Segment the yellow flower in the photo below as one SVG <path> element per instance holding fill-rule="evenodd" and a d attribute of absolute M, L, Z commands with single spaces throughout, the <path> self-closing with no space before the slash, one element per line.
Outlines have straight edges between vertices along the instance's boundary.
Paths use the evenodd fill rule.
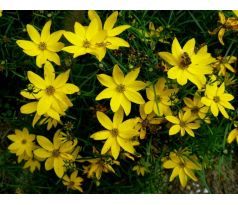
<path fill-rule="evenodd" d="M 145 87 L 145 83 L 141 81 L 137 81 L 136 78 L 138 77 L 140 70 L 139 68 L 135 69 L 134 70 L 130 72 L 125 76 L 121 70 L 118 65 L 114 65 L 112 77 L 108 76 L 109 75 L 101 74 L 97 75 L 97 77 L 101 84 L 107 87 L 107 88 L 97 95 L 96 100 L 106 99 L 107 98 L 111 98 L 110 105 L 113 112 L 117 112 L 121 106 L 124 110 L 127 116 L 129 114 L 131 110 L 131 102 L 133 102 L 137 104 L 145 104 L 144 100 L 141 95 L 137 92 Z"/>
<path fill-rule="evenodd" d="M 118 12 L 116 11 L 111 14 L 106 20 L 103 27 L 100 18 L 96 12 L 94 11 L 89 11 L 88 14 L 90 20 L 92 21 L 96 19 L 98 24 L 99 30 L 103 30 L 105 33 L 106 34 L 104 39 L 100 42 L 96 43 L 96 47 L 100 49 L 100 54 L 98 57 L 99 61 L 101 61 L 104 57 L 106 53 L 106 49 L 119 49 L 119 47 L 128 47 L 130 46 L 128 42 L 121 38 L 120 38 L 116 36 L 120 34 L 123 32 L 127 29 L 131 27 L 130 25 L 122 25 L 114 28 L 114 26 L 117 20 L 118 14 Z"/>
<path fill-rule="evenodd" d="M 29 134 L 29 132 L 27 128 L 23 128 L 23 131 L 17 129 L 15 130 L 15 134 L 8 135 L 8 139 L 9 139 L 14 142 L 7 148 L 9 149 L 11 153 L 15 153 L 18 156 L 23 156 L 23 159 L 28 158 L 26 157 L 32 158 L 33 154 L 34 153 L 32 153 L 35 147 L 34 141 L 35 139 L 35 135 L 31 134 Z"/>
<path fill-rule="evenodd" d="M 238 16 L 238 10 L 233 10 L 233 14 L 234 13 L 237 18 Z"/>
<path fill-rule="evenodd" d="M 234 110 L 234 107 L 228 102 L 234 99 L 234 96 L 225 92 L 225 85 L 226 84 L 222 83 L 219 88 L 217 85 L 217 81 L 212 84 L 210 84 L 206 85 L 205 95 L 206 96 L 202 97 L 201 102 L 207 106 L 209 106 L 213 115 L 216 117 L 218 116 L 219 110 L 225 118 L 229 118 L 229 117 L 225 109 L 225 108 L 229 109 Z"/>
<path fill-rule="evenodd" d="M 0 17 L 2 17 L 2 14 L 3 10 L 0 10 Z"/>
<path fill-rule="evenodd" d="M 46 159 L 45 164 L 45 168 L 47 171 L 53 169 L 53 167 L 56 174 L 60 179 L 64 174 L 64 168 L 65 160 L 69 160 L 73 159 L 72 152 L 74 148 L 77 144 L 77 140 L 62 142 L 61 138 L 62 138 L 60 131 L 59 129 L 55 134 L 53 139 L 53 143 L 48 139 L 45 137 L 41 136 L 37 136 L 37 140 L 38 144 L 43 148 L 39 148 L 35 150 L 34 149 L 34 154 L 38 157 L 45 159 Z"/>
<path fill-rule="evenodd" d="M 32 41 L 22 40 L 17 40 L 16 42 L 22 49 L 23 47 L 23 52 L 30 56 L 36 56 L 36 65 L 41 68 L 43 64 L 44 64 L 48 61 L 47 60 L 51 61 L 58 65 L 60 65 L 60 59 L 57 53 L 58 52 L 64 47 L 64 43 L 58 42 L 61 37 L 63 33 L 62 29 L 51 34 L 50 33 L 51 21 L 48 21 L 44 26 L 42 30 L 41 35 L 32 25 L 28 24 L 27 24 L 26 28 L 29 35 Z"/>
<path fill-rule="evenodd" d="M 135 170 L 138 176 L 141 176 L 139 175 L 144 176 L 146 172 L 150 172 L 149 169 L 150 165 L 151 167 L 150 163 L 144 161 L 144 159 L 142 159 L 136 164 L 138 165 L 135 165 L 132 169 L 134 172 Z"/>
<path fill-rule="evenodd" d="M 89 137 L 95 140 L 106 140 L 102 148 L 101 153 L 102 154 L 106 154 L 110 149 L 111 151 L 112 155 L 116 160 L 118 158 L 121 148 L 130 153 L 134 154 L 135 152 L 134 145 L 132 139 L 133 138 L 139 135 L 138 131 L 134 128 L 137 122 L 137 120 L 133 119 L 129 119 L 123 122 L 123 120 L 124 114 L 122 109 L 120 109 L 114 114 L 113 121 L 111 121 L 109 117 L 103 113 L 98 111 L 97 116 L 98 120 L 101 124 L 107 130 L 103 130 L 95 133 Z"/>
<path fill-rule="evenodd" d="M 94 19 L 90 22 L 89 26 L 86 27 L 77 22 L 75 22 L 74 29 L 75 33 L 67 31 L 63 32 L 65 37 L 69 42 L 73 44 L 73 45 L 65 47 L 61 50 L 63 50 L 67 52 L 72 53 L 75 55 L 73 57 L 75 58 L 79 56 L 84 55 L 88 53 L 94 55 L 99 59 L 101 55 L 100 52 L 102 51 L 96 47 L 96 44 L 102 42 L 105 38 L 106 35 L 104 31 L 100 30 L 99 26 L 96 19 Z"/>
<path fill-rule="evenodd" d="M 29 80 L 36 88 L 40 90 L 37 94 L 37 98 L 39 101 L 37 104 L 37 113 L 38 115 L 42 115 L 47 113 L 50 116 L 59 121 L 59 114 L 57 113 L 63 113 L 65 109 L 73 105 L 66 95 L 67 94 L 72 94 L 79 91 L 79 88 L 73 84 L 67 83 L 66 83 L 69 77 L 69 74 L 70 70 L 65 71 L 67 72 L 62 73 L 55 78 L 55 72 L 53 67 L 50 62 L 47 62 L 44 67 L 44 79 L 43 79 L 38 75 L 32 72 L 33 71 L 28 71 L 27 74 Z M 30 104 L 28 108 L 31 111 L 35 109 L 36 104 L 32 103 L 30 107 Z"/>
<path fill-rule="evenodd" d="M 152 85 L 148 88 L 146 88 L 146 94 L 149 101 L 145 103 L 144 109 L 146 114 L 150 114 L 153 110 L 158 116 L 168 115 L 172 115 L 170 107 L 176 99 L 173 99 L 174 95 L 177 93 L 178 89 L 169 89 L 165 87 L 166 80 L 164 79 L 166 78 L 160 78 L 155 85 Z"/>
<path fill-rule="evenodd" d="M 136 118 L 138 119 L 138 122 L 136 126 L 136 129 L 139 130 L 140 134 L 140 139 L 145 139 L 146 135 L 146 131 L 148 127 L 149 128 L 150 125 L 156 125 L 160 124 L 165 121 L 164 120 L 163 118 L 156 118 L 156 116 L 154 112 L 150 113 L 149 115 L 145 114 L 144 109 L 144 103 L 142 106 L 141 104 L 139 110 L 140 114 L 140 118 Z"/>
<path fill-rule="evenodd" d="M 217 56 L 217 61 L 213 64 L 213 68 L 214 67 L 219 71 L 218 74 L 220 76 L 225 76 L 226 74 L 226 69 L 227 69 L 232 72 L 234 73 L 236 72 L 235 68 L 234 68 L 229 64 L 232 64 L 236 62 L 237 60 L 238 59 L 234 56 L 227 56 L 223 57 L 219 56 L 218 58 Z"/>
<path fill-rule="evenodd" d="M 33 173 L 36 169 L 40 170 L 40 162 L 37 160 L 32 158 L 30 159 L 24 164 L 23 168 L 25 169 L 29 168 L 31 173 Z"/>
<path fill-rule="evenodd" d="M 78 176 L 78 172 L 77 170 L 72 173 L 71 174 L 69 178 L 68 175 L 65 175 L 63 178 L 63 183 L 66 187 L 67 186 L 68 189 L 77 190 L 81 192 L 83 192 L 83 191 L 81 187 L 83 180 L 83 178 L 79 177 Z"/>
<path fill-rule="evenodd" d="M 193 117 L 190 110 L 189 110 L 184 113 L 182 112 L 183 111 L 179 112 L 178 117 L 170 116 L 166 116 L 165 118 L 170 122 L 174 124 L 170 129 L 169 131 L 169 135 L 174 135 L 180 132 L 180 135 L 182 136 L 186 135 L 185 134 L 186 131 L 190 136 L 195 137 L 194 132 L 191 130 L 196 129 L 197 129 L 201 126 L 200 125 L 198 122 L 194 121 L 196 118 L 194 115 Z"/>
<path fill-rule="evenodd" d="M 235 124 L 235 128 L 232 130 L 230 132 L 227 139 L 227 143 L 231 144 L 229 143 L 231 143 L 236 139 L 238 145 L 238 126 L 236 125 Z"/>
<path fill-rule="evenodd" d="M 198 180 L 196 176 L 194 175 L 194 171 L 192 170 L 201 170 L 201 166 L 197 161 L 197 160 L 196 156 L 189 156 L 190 153 L 186 152 L 178 152 L 174 151 L 176 152 L 170 152 L 169 159 L 163 162 L 163 167 L 166 169 L 173 169 L 173 171 L 170 177 L 170 182 L 174 180 L 175 177 L 179 176 L 180 184 L 184 187 L 186 186 L 188 179 L 188 177 L 192 179 L 193 181 L 197 181 Z"/>
<path fill-rule="evenodd" d="M 201 98 L 198 93 L 195 93 L 193 99 L 187 98 L 188 97 L 183 98 L 183 100 L 186 105 L 183 109 L 185 111 L 186 111 L 190 110 L 192 115 L 197 118 L 199 118 L 203 120 L 207 123 L 210 123 L 210 120 L 208 116 L 207 115 L 208 110 L 209 112 L 209 107 L 204 105 L 201 101 Z"/>
<path fill-rule="evenodd" d="M 196 54 L 195 51 L 195 38 L 188 40 L 182 49 L 176 37 L 172 44 L 172 54 L 168 52 L 159 52 L 159 56 L 171 65 L 174 66 L 168 70 L 168 78 L 177 80 L 178 84 L 183 85 L 187 84 L 187 80 L 191 81 L 194 84 L 200 89 L 205 85 L 206 79 L 205 74 L 212 74 L 212 67 L 209 65 L 215 61 L 207 51 L 207 46 L 202 47 Z"/>

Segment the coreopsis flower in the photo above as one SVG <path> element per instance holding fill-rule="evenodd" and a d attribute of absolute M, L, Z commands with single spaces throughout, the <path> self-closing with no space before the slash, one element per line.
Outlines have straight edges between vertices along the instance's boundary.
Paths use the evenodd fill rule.
<path fill-rule="evenodd" d="M 33 151 L 35 147 L 34 139 L 35 141 L 35 135 L 33 134 L 29 134 L 29 132 L 27 128 L 23 128 L 23 130 L 22 131 L 17 129 L 15 130 L 15 134 L 11 134 L 7 136 L 7 138 L 14 142 L 10 145 L 9 145 L 8 149 L 9 149 L 11 153 L 15 153 L 18 156 L 22 155 L 22 159 L 31 158 L 32 158 L 33 154 Z"/>
<path fill-rule="evenodd" d="M 44 26 L 40 34 L 32 25 L 28 24 L 27 24 L 26 28 L 28 33 L 31 40 L 32 41 L 22 40 L 17 40 L 16 42 L 23 50 L 23 52 L 30 56 L 36 56 L 36 65 L 41 68 L 43 64 L 45 64 L 48 60 L 53 62 L 58 65 L 60 65 L 60 59 L 57 53 L 57 52 L 61 51 L 64 46 L 64 44 L 60 42 L 58 42 L 61 37 L 63 33 L 63 29 L 50 34 L 51 20 L 44 25 Z"/>
<path fill-rule="evenodd" d="M 144 109 L 144 103 L 142 106 L 141 104 L 139 109 L 140 115 L 140 117 L 136 119 L 138 119 L 138 121 L 136 127 L 136 128 L 140 133 L 140 139 L 145 139 L 147 130 L 150 126 L 151 125 L 156 125 L 160 124 L 165 121 L 164 120 L 163 118 L 157 118 L 155 113 L 153 112 L 149 114 L 145 114 Z"/>
<path fill-rule="evenodd" d="M 190 136 L 195 137 L 193 130 L 193 129 L 197 129 L 201 126 L 200 125 L 196 120 L 195 122 L 196 118 L 196 117 L 192 115 L 191 111 L 189 110 L 184 113 L 181 110 L 178 114 L 178 117 L 172 116 L 166 116 L 165 118 L 170 122 L 174 124 L 169 130 L 169 135 L 174 135 L 180 132 L 180 135 L 182 136 L 186 135 L 185 134 L 186 131 Z"/>
<path fill-rule="evenodd" d="M 74 29 L 75 33 L 67 31 L 63 32 L 65 37 L 69 42 L 73 44 L 73 45 L 65 47 L 61 50 L 74 54 L 72 58 L 75 58 L 79 56 L 84 55 L 88 53 L 94 55 L 99 59 L 101 60 L 101 56 L 106 54 L 101 54 L 102 51 L 96 45 L 104 40 L 106 35 L 104 31 L 100 30 L 99 26 L 96 19 L 94 19 L 90 22 L 89 26 L 86 27 L 82 25 L 78 22 L 75 22 Z"/>
<path fill-rule="evenodd" d="M 53 127 L 56 128 L 58 124 L 62 124 L 62 123 L 59 119 L 59 121 L 46 115 L 45 115 L 43 119 L 40 120 L 39 125 L 47 124 L 47 130 L 49 130 Z M 32 126 L 35 127 L 33 126 L 37 123 L 38 119 L 35 118 L 36 117 L 41 117 L 36 114 L 35 116 L 33 120 Z"/>
<path fill-rule="evenodd" d="M 110 103 L 111 108 L 113 112 L 117 112 L 121 106 L 128 116 L 131 110 L 131 102 L 138 104 L 144 104 L 145 102 L 143 98 L 139 92 L 138 91 L 144 88 L 145 88 L 146 84 L 145 83 L 141 81 L 137 81 L 136 78 L 138 77 L 140 70 L 141 69 L 137 68 L 132 71 L 131 71 L 125 76 L 118 65 L 115 65 L 113 69 L 112 77 L 109 76 L 105 74 L 101 74 L 97 75 L 97 78 L 101 84 L 107 87 L 106 89 L 101 92 L 97 95 L 96 100 L 111 98 Z"/>
<path fill-rule="evenodd" d="M 232 64 L 236 62 L 237 61 L 237 57 L 233 56 L 227 56 L 223 57 L 219 56 L 218 58 L 217 56 L 217 60 L 213 65 L 213 67 L 217 69 L 218 71 L 218 75 L 226 76 L 224 75 L 226 75 L 226 71 L 227 69 L 232 72 L 234 73 L 236 72 L 235 68 L 234 68 L 229 64 Z"/>
<path fill-rule="evenodd" d="M 217 81 L 212 84 L 208 84 L 206 85 L 205 96 L 201 98 L 201 102 L 207 106 L 209 106 L 212 113 L 215 117 L 217 117 L 219 112 L 220 111 L 225 118 L 229 118 L 229 116 L 226 111 L 225 108 L 229 109 L 234 110 L 234 107 L 228 102 L 234 99 L 234 96 L 230 94 L 225 92 L 225 85 L 223 82 L 218 88 Z"/>
<path fill-rule="evenodd" d="M 219 42 L 223 45 L 225 45 L 223 39 L 225 32 L 229 30 L 238 31 L 238 19 L 236 17 L 232 17 L 226 18 L 223 12 L 221 11 L 218 13 L 219 17 L 219 22 L 221 25 L 217 28 L 212 31 L 213 32 L 208 32 L 212 35 L 216 34 L 217 32 L 218 34 L 218 38 Z M 235 12 L 234 13 L 235 15 Z"/>
<path fill-rule="evenodd" d="M 97 112 L 97 118 L 100 123 L 106 130 L 99 131 L 91 135 L 90 138 L 92 138 L 95 140 L 106 140 L 102 148 L 101 153 L 101 154 L 105 154 L 110 150 L 113 157 L 116 159 L 118 158 L 121 148 L 126 151 L 132 154 L 136 153 L 135 152 L 134 145 L 132 139 L 133 138 L 139 135 L 138 131 L 134 128 L 137 122 L 137 120 L 133 119 L 129 119 L 123 122 L 123 120 L 124 114 L 122 109 L 120 109 L 114 114 L 112 122 L 109 117 L 103 113 L 101 112 Z"/>
<path fill-rule="evenodd" d="M 179 176 L 180 184 L 183 186 L 181 187 L 185 187 L 189 178 L 190 178 L 194 181 L 198 181 L 198 180 L 194 173 L 194 170 L 200 170 L 202 169 L 200 164 L 199 164 L 196 156 L 194 155 L 191 156 L 189 152 L 187 151 L 173 151 L 175 152 L 170 152 L 169 157 L 169 159 L 164 161 L 163 164 L 163 168 L 168 169 L 173 169 L 173 171 L 171 175 L 169 180 L 170 182 L 174 180 L 175 177 Z"/>
<path fill-rule="evenodd" d="M 60 139 L 62 138 L 60 131 L 59 129 L 55 134 L 53 139 L 53 143 L 48 139 L 45 137 L 41 136 L 37 136 L 37 142 L 42 147 L 35 150 L 34 151 L 35 156 L 42 158 L 45 160 L 45 168 L 47 171 L 53 169 L 58 177 L 61 178 L 64 174 L 65 170 L 64 169 L 65 161 L 73 159 L 72 152 L 77 144 L 77 140 L 70 141 L 64 142 Z"/>
<path fill-rule="evenodd" d="M 207 46 L 204 46 L 195 53 L 195 38 L 188 40 L 182 49 L 176 37 L 172 44 L 172 53 L 166 52 L 159 52 L 159 56 L 172 66 L 167 72 L 168 78 L 177 80 L 178 84 L 182 85 L 186 84 L 188 80 L 194 84 L 200 89 L 205 85 L 206 79 L 205 74 L 212 74 L 212 67 L 209 65 L 216 60 L 207 52 Z"/>
<path fill-rule="evenodd" d="M 23 167 L 25 169 L 29 168 L 30 172 L 32 173 L 36 170 L 38 170 L 36 169 L 40 170 L 40 163 L 37 159 L 31 158 L 30 159 L 26 161 Z"/>
<path fill-rule="evenodd" d="M 101 61 L 104 57 L 106 53 L 106 49 L 119 49 L 119 47 L 130 47 L 129 43 L 123 39 L 118 37 L 116 37 L 127 29 L 131 27 L 130 25 L 123 25 L 115 27 L 114 26 L 117 21 L 118 13 L 117 11 L 113 12 L 106 20 L 103 26 L 102 27 L 102 22 L 100 18 L 96 12 L 94 11 L 88 11 L 88 15 L 90 20 L 92 21 L 96 19 L 98 24 L 99 30 L 103 30 L 101 31 L 105 32 L 105 38 L 100 42 L 96 43 L 96 47 L 100 50 L 100 54 L 98 57 L 99 61 Z"/>
<path fill-rule="evenodd" d="M 50 62 L 46 62 L 44 68 L 44 79 L 39 76 L 31 71 L 28 71 L 27 74 L 29 81 L 33 84 L 35 88 L 40 90 L 37 94 L 37 100 L 40 100 L 37 104 L 37 114 L 40 115 L 47 114 L 55 119 L 59 120 L 59 116 L 56 115 L 59 113 L 65 112 L 63 108 L 72 106 L 71 102 L 66 95 L 67 94 L 72 94 L 79 91 L 79 88 L 75 85 L 70 83 L 66 83 L 69 77 L 69 74 L 70 70 L 65 71 L 67 72 L 62 73 L 56 77 L 55 76 L 55 72 L 53 67 L 51 63 Z M 35 95 L 32 97 L 36 97 Z M 48 112 L 50 111 L 51 113 Z"/>
<path fill-rule="evenodd" d="M 66 186 L 67 186 L 68 189 L 77 190 L 81 192 L 83 192 L 83 189 L 81 187 L 83 180 L 83 178 L 79 177 L 78 176 L 78 172 L 76 169 L 75 171 L 71 173 L 70 177 L 67 175 L 64 176 L 63 179 L 62 183 Z"/>
<path fill-rule="evenodd" d="M 238 122 L 234 123 L 235 128 L 229 132 L 227 139 L 227 143 L 229 143 L 229 144 L 233 142 L 235 139 L 238 145 L 238 123 L 236 123 Z"/>
<path fill-rule="evenodd" d="M 150 163 L 146 162 L 142 159 L 143 160 L 141 160 L 136 164 L 138 165 L 133 166 L 132 170 L 136 172 L 138 176 L 144 176 L 146 172 L 149 172 Z"/>
<path fill-rule="evenodd" d="M 149 114 L 153 112 L 159 116 L 168 115 L 172 115 L 170 107 L 176 100 L 174 97 L 175 97 L 175 95 L 178 91 L 178 89 L 170 89 L 166 88 L 165 84 L 166 82 L 165 78 L 160 78 L 155 85 L 151 85 L 149 88 L 146 88 L 146 94 L 149 101 L 145 103 L 144 110 L 146 114 Z"/>
<path fill-rule="evenodd" d="M 207 117 L 208 110 L 209 112 L 209 107 L 204 105 L 201 101 L 201 96 L 197 93 L 195 93 L 193 99 L 187 98 L 188 97 L 183 98 L 183 100 L 186 106 L 184 107 L 183 108 L 184 111 L 186 111 L 190 110 L 192 115 L 203 120 L 207 123 L 210 123 L 210 120 L 208 116 Z"/>

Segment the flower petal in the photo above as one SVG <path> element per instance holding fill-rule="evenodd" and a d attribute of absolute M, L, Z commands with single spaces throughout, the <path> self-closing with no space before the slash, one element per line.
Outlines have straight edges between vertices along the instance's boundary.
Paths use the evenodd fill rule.
<path fill-rule="evenodd" d="M 77 92 L 79 92 L 79 88 L 75 85 L 73 84 L 67 83 L 62 87 L 60 88 L 61 92 L 65 93 L 66 94 L 73 94 Z"/>
<path fill-rule="evenodd" d="M 46 113 L 50 108 L 50 107 L 52 104 L 52 100 L 53 100 L 52 96 L 44 95 L 39 101 L 37 107 L 37 113 L 38 115 L 42 115 Z"/>
<path fill-rule="evenodd" d="M 44 89 L 46 88 L 46 84 L 44 80 L 38 75 L 32 72 L 33 71 L 28 71 L 27 74 L 27 76 L 30 82 L 36 87 L 40 89 Z"/>
<path fill-rule="evenodd" d="M 120 85 L 118 84 L 123 84 L 124 82 L 124 75 L 122 71 L 118 65 L 116 64 L 113 69 L 113 79 L 116 83 L 116 84 Z"/>
<path fill-rule="evenodd" d="M 101 125 L 108 130 L 112 130 L 113 128 L 113 124 L 109 117 L 102 112 L 97 111 L 96 116 L 97 114 L 97 118 Z"/>
<path fill-rule="evenodd" d="M 32 25 L 28 24 L 27 24 L 26 28 L 29 35 L 32 41 L 36 43 L 37 44 L 41 43 L 40 42 L 40 34 L 39 33 Z"/>
<path fill-rule="evenodd" d="M 52 22 L 50 19 L 48 22 L 47 21 L 43 28 L 41 32 L 41 42 L 47 42 L 47 41 L 50 36 L 50 29 Z"/>
<path fill-rule="evenodd" d="M 91 135 L 90 138 L 93 138 L 95 140 L 105 140 L 109 138 L 111 136 L 111 132 L 107 130 L 102 130 L 104 131 L 99 131 Z"/>
<path fill-rule="evenodd" d="M 36 110 L 38 102 L 31 102 L 26 104 L 22 106 L 21 105 L 20 111 L 21 113 L 26 114 L 30 114 L 36 112 Z"/>
<path fill-rule="evenodd" d="M 126 89 L 126 91 L 124 93 L 128 100 L 137 104 L 144 104 L 145 102 L 143 98 L 139 93 L 132 90 Z"/>
<path fill-rule="evenodd" d="M 127 29 L 131 27 L 130 25 L 123 25 L 116 27 L 108 31 L 108 36 L 113 37 L 118 35 L 125 31 Z"/>
<path fill-rule="evenodd" d="M 50 140 L 43 136 L 37 136 L 37 141 L 40 146 L 46 150 L 51 151 L 55 150 L 54 149 L 54 147 L 51 141 Z"/>
<path fill-rule="evenodd" d="M 173 125 L 169 130 L 169 135 L 174 135 L 178 133 L 181 129 L 182 128 L 178 125 Z"/>
<path fill-rule="evenodd" d="M 118 12 L 116 11 L 112 13 L 106 20 L 104 24 L 104 30 L 106 30 L 110 31 L 113 27 L 115 24 L 117 20 Z"/>

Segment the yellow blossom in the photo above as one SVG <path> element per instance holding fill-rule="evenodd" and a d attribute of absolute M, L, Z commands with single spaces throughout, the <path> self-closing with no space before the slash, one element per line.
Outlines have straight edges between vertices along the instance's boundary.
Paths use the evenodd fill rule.
<path fill-rule="evenodd" d="M 28 161 L 24 164 L 23 168 L 25 169 L 29 168 L 31 173 L 33 173 L 36 169 L 40 170 L 40 162 L 36 159 L 30 158 L 32 159 L 26 160 Z"/>
<path fill-rule="evenodd" d="M 235 124 L 235 128 L 233 130 L 232 129 L 228 135 L 227 139 L 227 143 L 229 143 L 229 144 L 233 142 L 235 139 L 238 145 L 238 124 Z"/>
<path fill-rule="evenodd" d="M 232 64 L 236 62 L 237 61 L 237 57 L 233 56 L 227 56 L 223 57 L 219 56 L 218 58 L 217 56 L 217 60 L 213 65 L 213 67 L 217 69 L 218 71 L 218 75 L 226 76 L 224 75 L 226 75 L 226 71 L 227 69 L 232 72 L 234 73 L 236 72 L 235 68 L 234 68 L 229 64 Z"/>
<path fill-rule="evenodd" d="M 189 178 L 190 178 L 194 181 L 196 181 L 198 180 L 196 176 L 194 175 L 194 171 L 192 170 L 201 170 L 201 166 L 197 161 L 196 155 L 190 156 L 190 153 L 186 151 L 178 152 L 174 151 L 176 152 L 170 152 L 169 159 L 163 162 L 163 167 L 166 169 L 173 169 L 173 171 L 170 177 L 170 182 L 174 180 L 175 177 L 179 176 L 180 184 L 184 187 L 186 186 L 188 179 Z"/>
<path fill-rule="evenodd" d="M 194 137 L 195 136 L 193 131 L 191 130 L 196 129 L 197 129 L 201 126 L 200 125 L 199 123 L 195 121 L 196 117 L 192 115 L 190 110 L 189 110 L 184 113 L 181 111 L 179 112 L 178 117 L 172 116 L 166 116 L 165 118 L 170 122 L 174 124 L 169 130 L 169 135 L 174 135 L 180 132 L 180 135 L 182 136 L 186 135 L 185 134 L 186 131 L 190 136 Z"/>
<path fill-rule="evenodd" d="M 37 99 L 40 101 L 36 104 L 36 102 L 28 105 L 27 109 L 32 112 L 35 108 L 35 106 L 37 106 L 37 113 L 38 115 L 42 115 L 47 113 L 50 116 L 59 121 L 60 119 L 59 114 L 57 113 L 62 113 L 65 109 L 63 108 L 67 107 L 65 108 L 72 106 L 71 102 L 66 95 L 67 94 L 72 94 L 79 91 L 79 89 L 76 85 L 68 83 L 66 83 L 69 77 L 69 74 L 70 70 L 65 71 L 67 72 L 62 73 L 55 78 L 55 72 L 53 67 L 51 63 L 47 62 L 44 67 L 44 79 L 39 76 L 31 71 L 28 71 L 27 74 L 29 80 L 35 87 L 35 88 L 40 90 L 37 94 Z M 32 97 L 36 97 L 35 95 Z"/>
<path fill-rule="evenodd" d="M 82 188 L 81 187 L 83 180 L 83 178 L 79 177 L 78 176 L 78 172 L 76 169 L 75 171 L 71 173 L 70 177 L 67 175 L 66 174 L 63 178 L 63 183 L 66 187 L 67 186 L 68 189 L 77 190 L 81 192 L 83 192 Z"/>
<path fill-rule="evenodd" d="M 146 113 L 145 115 L 144 108 L 144 104 L 141 104 L 139 110 L 140 114 L 140 118 L 136 118 L 138 119 L 138 122 L 136 126 L 136 129 L 139 130 L 140 134 L 140 139 L 145 139 L 146 135 L 146 131 L 148 127 L 149 128 L 150 125 L 156 125 L 160 124 L 165 120 L 162 118 L 157 118 L 154 112 L 151 113 L 147 115 Z"/>
<path fill-rule="evenodd" d="M 8 138 L 9 139 L 14 142 L 7 148 L 9 149 L 11 153 L 15 153 L 17 156 L 21 156 L 20 155 L 25 159 L 29 157 L 30 158 L 32 158 L 33 154 L 33 151 L 35 147 L 34 141 L 35 139 L 35 135 L 31 134 L 29 134 L 29 132 L 27 128 L 23 128 L 23 131 L 17 129 L 15 130 L 15 134 L 11 134 L 7 136 Z"/>
<path fill-rule="evenodd" d="M 123 120 L 124 114 L 122 109 L 120 109 L 114 114 L 112 122 L 109 117 L 103 113 L 98 111 L 97 116 L 98 120 L 101 124 L 107 130 L 103 130 L 95 133 L 89 137 L 95 140 L 106 140 L 102 148 L 101 153 L 102 154 L 106 154 L 110 149 L 111 151 L 112 155 L 116 160 L 118 158 L 121 148 L 130 153 L 133 154 L 135 153 L 134 145 L 132 139 L 133 138 L 139 135 L 138 131 L 134 128 L 137 122 L 137 120 L 133 119 L 129 119 L 123 122 Z"/>
<path fill-rule="evenodd" d="M 58 42 L 61 37 L 63 33 L 63 31 L 62 30 L 54 32 L 55 33 L 50 34 L 51 20 L 44 25 L 44 26 L 40 34 L 32 25 L 28 24 L 27 24 L 26 28 L 29 35 L 32 41 L 22 40 L 17 40 L 16 42 L 23 50 L 23 52 L 30 56 L 36 56 L 36 65 L 41 68 L 43 64 L 45 64 L 48 60 L 53 62 L 58 65 L 60 65 L 60 59 L 57 53 L 58 52 L 64 47 L 64 43 Z"/>
<path fill-rule="evenodd" d="M 169 89 L 165 87 L 166 79 L 164 78 L 160 78 L 155 85 L 152 85 L 148 88 L 146 88 L 146 94 L 149 101 L 145 103 L 144 110 L 146 114 L 150 114 L 153 110 L 158 116 L 168 115 L 172 115 L 170 107 L 176 99 L 173 99 L 174 95 L 178 92 L 178 89 Z"/>
<path fill-rule="evenodd" d="M 113 112 L 117 112 L 118 111 L 120 107 L 122 107 L 128 116 L 131 110 L 131 102 L 138 104 L 143 104 L 145 103 L 143 98 L 138 91 L 144 88 L 145 87 L 145 83 L 141 81 L 137 81 L 136 78 L 138 77 L 140 70 L 139 68 L 135 69 L 134 70 L 130 72 L 125 76 L 121 70 L 118 65 L 115 65 L 113 69 L 113 73 L 111 78 L 110 76 L 103 74 L 99 74 L 97 77 L 99 81 L 102 85 L 108 87 L 97 95 L 96 100 L 106 99 L 107 98 L 111 98 L 110 103 L 111 108 Z"/>
<path fill-rule="evenodd" d="M 183 85 L 187 84 L 187 80 L 191 81 L 194 84 L 200 89 L 205 85 L 206 79 L 205 74 L 212 74 L 212 67 L 209 65 L 216 60 L 207 52 L 207 46 L 202 46 L 196 54 L 195 51 L 195 38 L 188 40 L 182 49 L 176 37 L 172 44 L 172 53 L 166 52 L 159 52 L 159 56 L 171 65 L 173 67 L 169 69 L 167 73 L 168 74 L 168 78 L 177 80 L 178 84 Z"/>
<path fill-rule="evenodd" d="M 222 83 L 219 88 L 217 85 L 217 81 L 212 84 L 207 84 L 206 86 L 205 95 L 206 96 L 202 97 L 201 102 L 207 106 L 209 106 L 213 115 L 216 117 L 218 116 L 219 110 L 225 118 L 229 118 L 229 117 L 225 109 L 225 108 L 229 109 L 234 110 L 234 107 L 228 102 L 234 99 L 234 96 L 225 92 L 225 85 L 226 84 Z"/>
<path fill-rule="evenodd" d="M 34 154 L 38 157 L 45 159 L 46 159 L 45 164 L 45 168 L 46 170 L 50 170 L 54 168 L 56 174 L 60 179 L 64 174 L 64 165 L 66 160 L 70 160 L 73 159 L 72 152 L 74 148 L 77 144 L 77 140 L 62 142 L 61 138 L 62 138 L 60 131 L 59 129 L 55 134 L 53 139 L 53 143 L 48 139 L 45 137 L 41 136 L 37 136 L 37 142 L 42 147 L 35 150 L 34 149 Z"/>

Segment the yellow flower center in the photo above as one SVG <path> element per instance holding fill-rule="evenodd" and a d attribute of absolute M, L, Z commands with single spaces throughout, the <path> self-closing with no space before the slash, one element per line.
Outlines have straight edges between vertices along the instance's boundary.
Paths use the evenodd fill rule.
<path fill-rule="evenodd" d="M 199 111 L 199 107 L 198 106 L 194 106 L 191 110 L 191 111 L 193 114 L 197 114 Z"/>
<path fill-rule="evenodd" d="M 215 96 L 213 99 L 214 102 L 217 103 L 220 101 L 220 97 L 219 96 Z"/>
<path fill-rule="evenodd" d="M 91 43 L 87 40 L 86 39 L 83 43 L 83 47 L 85 48 L 89 48 L 91 45 Z"/>
<path fill-rule="evenodd" d="M 112 43 L 108 42 L 102 42 L 100 43 L 96 43 L 96 46 L 99 47 L 105 48 Z"/>
<path fill-rule="evenodd" d="M 44 50 L 46 50 L 47 46 L 48 45 L 44 42 L 40 42 L 38 46 L 39 49 L 43 51 Z"/>
<path fill-rule="evenodd" d="M 185 127 L 186 125 L 187 124 L 183 121 L 180 121 L 180 127 Z"/>
<path fill-rule="evenodd" d="M 27 142 L 26 138 L 25 140 L 24 138 L 21 142 L 22 144 L 26 144 Z"/>
<path fill-rule="evenodd" d="M 189 68 L 187 67 L 191 64 L 191 60 L 187 52 L 185 52 L 181 55 L 180 62 L 180 68 L 184 69 Z"/>
<path fill-rule="evenodd" d="M 125 85 L 119 84 L 121 85 L 118 85 L 116 89 L 119 93 L 123 93 L 125 90 Z"/>
<path fill-rule="evenodd" d="M 118 135 L 118 129 L 115 128 L 111 130 L 111 133 L 113 137 L 117 137 Z"/>
<path fill-rule="evenodd" d="M 50 85 L 51 86 L 48 86 L 45 90 L 47 95 L 53 95 L 55 92 L 55 88 L 54 87 Z"/>
<path fill-rule="evenodd" d="M 52 155 L 52 156 L 56 158 L 57 157 L 61 154 L 60 153 L 58 150 L 53 150 Z"/>

